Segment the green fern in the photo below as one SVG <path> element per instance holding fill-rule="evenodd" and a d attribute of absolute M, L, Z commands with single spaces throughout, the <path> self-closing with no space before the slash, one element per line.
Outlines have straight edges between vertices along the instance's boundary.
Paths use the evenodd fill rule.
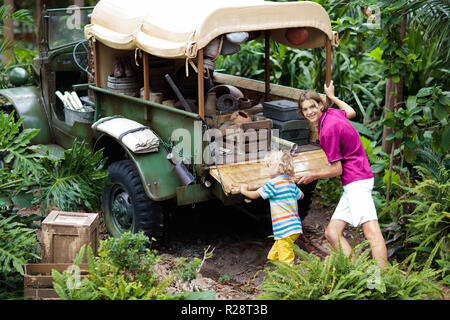
<path fill-rule="evenodd" d="M 39 177 L 40 170 L 40 166 L 37 159 L 41 157 L 38 153 L 34 152 L 36 150 L 36 146 L 30 146 L 31 140 L 38 134 L 39 130 L 37 129 L 27 129 L 21 130 L 23 118 L 15 121 L 14 116 L 14 111 L 8 114 L 4 114 L 2 110 L 0 113 L 0 154 L 3 161 L 7 164 L 12 164 L 12 173 L 16 175 L 21 174 L 25 183 L 29 183 L 31 178 L 35 178 Z"/>
<path fill-rule="evenodd" d="M 44 213 L 48 205 L 53 205 L 63 210 L 76 210 L 78 205 L 84 206 L 90 210 L 95 210 L 99 205 L 99 196 L 102 192 L 104 184 L 104 180 L 107 176 L 107 172 L 103 169 L 106 159 L 102 159 L 102 149 L 93 154 L 88 148 L 85 142 L 78 143 L 75 141 L 72 148 L 64 152 L 63 158 L 55 160 L 48 158 L 42 158 L 41 163 L 43 170 L 40 180 L 40 190 L 41 194 L 35 199 L 35 203 L 42 201 L 42 210 Z"/>
<path fill-rule="evenodd" d="M 41 259 L 36 253 L 37 250 L 35 230 L 25 227 L 25 225 L 16 221 L 18 217 L 13 215 L 9 217 L 0 216 L 0 269 L 5 277 L 12 272 L 17 272 L 23 275 L 24 273 L 23 267 L 30 259 Z"/>
<path fill-rule="evenodd" d="M 364 242 L 356 246 L 352 259 L 348 259 L 343 253 L 341 249 L 333 252 L 323 260 L 314 255 L 295 247 L 295 251 L 300 260 L 296 265 L 292 266 L 275 260 L 274 266 L 266 269 L 267 274 L 260 288 L 265 292 L 257 299 L 294 300 L 326 300 L 407 299 L 416 299 L 435 298 L 441 295 L 441 290 L 435 280 L 439 272 L 426 267 L 420 273 L 410 270 L 406 273 L 402 271 L 412 259 L 411 257 L 400 264 L 389 265 L 386 270 L 381 270 L 375 260 L 369 258 L 370 250 L 364 248 L 368 242 Z"/>
<path fill-rule="evenodd" d="M 449 232 L 450 228 L 450 214 L 448 210 L 450 207 L 450 170 L 443 167 L 439 169 L 437 178 L 428 168 L 416 166 L 415 167 L 422 179 L 414 188 L 404 187 L 408 195 L 406 199 L 401 201 L 401 203 L 410 204 L 414 206 L 414 210 L 408 214 L 405 227 L 406 231 L 406 243 L 413 246 L 413 250 L 418 253 L 419 265 L 421 265 L 428 259 L 433 248 L 440 242 L 440 248 L 438 251 L 438 256 L 442 262 L 447 261 L 443 271 L 445 275 L 449 273 L 449 264 L 450 256 L 449 252 L 450 242 Z"/>

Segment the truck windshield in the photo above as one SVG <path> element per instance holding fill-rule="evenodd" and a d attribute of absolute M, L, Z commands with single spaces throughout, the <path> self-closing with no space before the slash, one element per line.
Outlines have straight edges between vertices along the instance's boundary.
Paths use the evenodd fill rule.
<path fill-rule="evenodd" d="M 47 11 L 48 23 L 48 43 L 49 49 L 52 49 L 60 47 L 83 40 L 84 38 L 84 27 L 88 22 L 87 16 L 93 11 L 93 7 L 81 7 L 71 6 L 66 9 L 51 9 Z"/>

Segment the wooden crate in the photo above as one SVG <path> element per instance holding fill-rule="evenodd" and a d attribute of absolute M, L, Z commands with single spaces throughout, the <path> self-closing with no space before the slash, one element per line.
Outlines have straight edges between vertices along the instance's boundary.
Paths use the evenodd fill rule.
<path fill-rule="evenodd" d="M 47 263 L 73 263 L 76 256 L 83 245 L 90 245 L 95 256 L 97 252 L 98 242 L 98 229 L 99 221 L 98 214 L 92 213 L 80 213 L 72 212 L 52 211 L 45 219 L 42 223 L 42 262 Z M 86 262 L 86 257 L 84 257 L 82 262 Z"/>
<path fill-rule="evenodd" d="M 223 144 L 222 146 L 227 154 L 222 155 L 220 163 L 234 163 L 255 160 L 262 158 L 271 148 L 271 134 L 272 122 L 269 118 L 264 120 L 257 120 L 246 123 L 237 124 L 220 129 L 223 137 Z"/>
<path fill-rule="evenodd" d="M 53 279 L 51 273 L 53 269 L 54 269 L 61 273 L 73 265 L 69 263 L 60 263 L 56 264 L 48 263 L 40 263 L 38 264 L 26 264 L 24 267 L 24 298 L 29 299 L 57 299 L 59 298 L 53 287 Z M 80 282 L 88 273 L 88 264 L 80 264 Z"/>

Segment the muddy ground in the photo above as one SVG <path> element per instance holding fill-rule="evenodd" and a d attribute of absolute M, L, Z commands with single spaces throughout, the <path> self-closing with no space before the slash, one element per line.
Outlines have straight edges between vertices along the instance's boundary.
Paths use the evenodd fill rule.
<path fill-rule="evenodd" d="M 219 203 L 209 203 L 207 204 L 197 204 L 194 208 L 190 207 L 182 208 L 172 213 L 167 243 L 159 249 L 162 265 L 168 269 L 175 268 L 177 258 L 183 257 L 203 259 L 205 249 L 209 247 L 209 251 L 214 249 L 212 257 L 204 261 L 197 284 L 204 290 L 216 290 L 216 299 L 253 299 L 262 293 L 260 287 L 264 277 L 264 268 L 268 266 L 266 257 L 273 243 L 270 218 L 268 213 L 257 216 L 250 216 L 233 207 L 224 207 Z M 317 199 L 314 199 L 309 214 L 303 221 L 304 233 L 295 243 L 302 249 L 317 255 L 322 258 L 329 254 L 330 250 L 323 234 L 331 216 L 330 210 L 319 205 Z M 348 227 L 344 234 L 350 242 L 353 238 L 355 229 Z M 357 243 L 363 239 L 361 231 L 357 236 Z"/>
<path fill-rule="evenodd" d="M 217 299 L 232 300 L 237 299 L 242 300 L 253 299 L 262 293 L 260 287 L 265 275 L 263 271 L 268 265 L 266 257 L 274 241 L 272 235 L 270 216 L 268 209 L 268 202 L 259 204 L 268 211 L 257 214 L 245 213 L 232 206 L 226 207 L 217 201 L 176 208 L 170 215 L 169 228 L 165 243 L 157 248 L 160 258 L 160 273 L 167 274 L 176 267 L 176 260 L 182 257 L 203 259 L 205 250 L 212 251 L 212 256 L 204 261 L 199 275 L 186 290 L 215 290 Z M 318 200 L 314 198 L 308 215 L 303 221 L 304 234 L 295 243 L 302 249 L 323 258 L 329 254 L 330 249 L 324 236 L 324 231 L 331 217 L 332 209 L 319 205 Z M 99 236 L 100 240 L 108 238 L 106 227 L 100 218 Z M 355 233 L 355 228 L 347 227 L 344 236 L 351 242 Z M 21 214 L 35 213 L 41 209 L 38 205 L 31 208 L 21 210 Z M 363 239 L 362 231 L 357 234 L 357 244 Z M 40 241 L 40 229 L 37 234 Z"/>

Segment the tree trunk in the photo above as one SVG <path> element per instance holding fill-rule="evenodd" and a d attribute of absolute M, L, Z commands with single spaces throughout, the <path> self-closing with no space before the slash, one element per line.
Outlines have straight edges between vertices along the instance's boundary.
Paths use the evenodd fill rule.
<path fill-rule="evenodd" d="M 403 87 L 404 81 L 402 76 L 400 76 L 400 80 L 397 84 L 390 78 L 386 79 L 385 107 L 392 112 L 396 111 L 400 105 L 404 103 L 403 94 Z M 387 141 L 386 137 L 394 131 L 390 128 L 383 125 L 382 147 L 382 151 L 388 154 L 391 154 L 392 144 L 393 140 Z M 402 41 L 406 36 L 407 16 L 404 14 L 400 27 L 400 32 Z M 397 140 L 395 142 L 394 148 L 398 147 L 401 141 Z M 385 116 L 387 112 L 386 110 Z"/>
<path fill-rule="evenodd" d="M 14 39 L 14 29 L 13 20 L 11 19 L 5 19 L 4 24 L 4 38 L 6 43 L 10 43 L 15 40 Z M 13 61 L 14 55 L 13 47 L 12 47 L 4 52 L 4 63 L 7 64 Z M 14 4 L 14 0 L 4 0 L 4 5 L 12 8 L 10 12 L 10 13 L 14 12 L 15 8 Z"/>
<path fill-rule="evenodd" d="M 386 87 L 385 102 L 385 106 L 389 111 L 394 112 L 398 109 L 399 105 L 403 103 L 403 79 L 404 78 L 400 77 L 400 82 L 396 83 L 390 78 L 386 79 Z M 393 129 L 383 125 L 382 147 L 382 151 L 388 154 L 391 152 L 391 147 L 393 140 L 386 140 L 387 136 L 393 132 Z M 395 143 L 396 147 L 398 146 L 399 142 L 398 139 Z M 386 110 L 385 116 L 387 112 Z"/>

